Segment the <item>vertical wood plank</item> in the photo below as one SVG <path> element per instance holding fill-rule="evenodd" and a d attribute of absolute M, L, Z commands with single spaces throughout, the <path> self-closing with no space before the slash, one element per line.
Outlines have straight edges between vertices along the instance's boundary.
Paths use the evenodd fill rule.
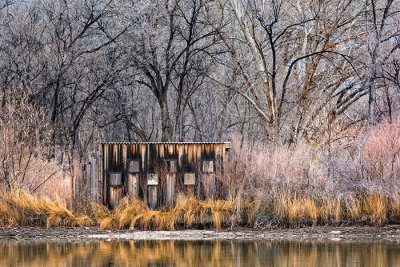
<path fill-rule="evenodd" d="M 211 199 L 215 199 L 216 193 L 216 185 L 215 174 L 213 173 L 207 173 L 206 175 L 206 179 L 205 184 L 206 188 L 205 193 L 206 191 L 206 197 Z"/>
<path fill-rule="evenodd" d="M 128 148 L 127 144 L 123 144 L 122 147 L 122 171 L 121 169 L 122 175 L 122 180 L 124 188 L 124 189 L 127 193 L 128 181 L 128 171 L 127 173 L 128 166 L 128 162 L 127 158 L 128 154 Z"/>
<path fill-rule="evenodd" d="M 189 197 L 193 197 L 194 195 L 194 185 L 187 185 L 186 188 L 187 191 L 186 196 Z"/>
<path fill-rule="evenodd" d="M 178 148 L 178 167 L 181 168 L 182 168 L 183 158 L 183 145 L 180 145 Z"/>
<path fill-rule="evenodd" d="M 97 202 L 96 198 L 97 192 L 97 161 L 96 157 L 92 157 L 91 162 L 91 199 L 92 202 Z"/>
<path fill-rule="evenodd" d="M 99 166 L 98 157 L 99 153 L 97 152 L 96 151 L 96 155 L 94 158 L 93 166 L 94 170 L 93 171 L 94 189 L 94 202 L 97 203 L 99 202 L 99 188 L 98 171 Z"/>
<path fill-rule="evenodd" d="M 103 155 L 104 159 L 103 158 L 104 163 L 103 168 L 103 203 L 104 205 L 108 205 L 108 189 L 108 176 L 109 160 L 109 155 L 110 145 L 106 144 L 104 144 L 104 151 Z"/>
<path fill-rule="evenodd" d="M 70 191 L 71 189 L 70 202 L 71 202 L 70 205 L 71 208 L 74 208 L 74 206 L 73 206 L 75 202 L 75 193 L 74 180 L 74 176 L 72 175 L 69 176 L 70 182 Z"/>
<path fill-rule="evenodd" d="M 147 186 L 148 192 L 148 204 L 150 208 L 150 209 L 155 210 L 158 208 L 158 186 L 154 185 L 149 185 Z"/>
<path fill-rule="evenodd" d="M 91 163 L 89 162 L 90 163 L 86 164 L 85 169 L 86 174 L 85 177 L 85 182 L 84 193 L 85 199 L 90 200 L 91 200 L 91 172 L 92 168 L 91 167 Z"/>
<path fill-rule="evenodd" d="M 173 206 L 173 205 L 175 202 L 176 182 L 176 174 L 174 173 L 169 173 L 167 174 L 166 183 L 166 201 L 168 206 Z"/>
<path fill-rule="evenodd" d="M 139 174 L 137 173 L 129 173 L 128 176 L 128 186 L 127 184 L 128 190 L 128 194 L 133 197 L 136 197 L 136 199 L 139 195 Z"/>
<path fill-rule="evenodd" d="M 99 144 L 98 151 L 98 169 L 97 167 L 98 171 L 98 203 L 103 202 L 103 196 L 104 194 L 102 189 L 103 187 L 103 163 L 103 145 L 101 144 Z"/>
<path fill-rule="evenodd" d="M 114 209 L 116 208 L 120 201 L 123 197 L 123 193 L 124 189 L 121 187 L 110 187 L 110 206 Z"/>

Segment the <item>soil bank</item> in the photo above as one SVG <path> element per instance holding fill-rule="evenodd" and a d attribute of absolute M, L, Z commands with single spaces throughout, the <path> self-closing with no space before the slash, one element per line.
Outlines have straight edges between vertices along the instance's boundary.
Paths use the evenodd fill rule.
<path fill-rule="evenodd" d="M 227 230 L 188 230 L 166 231 L 141 231 L 119 230 L 101 230 L 97 228 L 89 227 L 57 227 L 53 228 L 33 227 L 22 227 L 0 228 L 0 242 L 21 241 L 73 241 L 106 240 L 215 240 L 230 240 L 234 239 L 241 240 L 323 240 L 341 241 L 350 240 L 388 241 L 400 243 L 400 225 L 391 225 L 382 227 L 374 227 L 368 226 L 364 227 L 356 226 L 337 227 L 327 226 L 320 226 L 290 229 L 284 228 L 268 229 L 264 230 L 258 229 L 239 228 Z"/>

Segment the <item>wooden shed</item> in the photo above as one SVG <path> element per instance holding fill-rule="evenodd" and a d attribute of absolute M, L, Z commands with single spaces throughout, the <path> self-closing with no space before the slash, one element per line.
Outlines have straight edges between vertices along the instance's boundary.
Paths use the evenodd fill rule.
<path fill-rule="evenodd" d="M 146 142 L 138 143 L 117 142 L 99 143 L 97 158 L 93 158 L 91 164 L 86 167 L 86 180 L 92 201 L 100 202 L 112 208 L 126 195 L 136 196 L 147 201 L 150 208 L 156 209 L 162 206 L 173 205 L 177 194 L 193 195 L 201 199 L 207 198 L 218 199 L 224 199 L 227 193 L 223 178 L 223 169 L 226 152 L 232 145 L 228 142 L 209 142 L 205 143 L 199 142 Z"/>

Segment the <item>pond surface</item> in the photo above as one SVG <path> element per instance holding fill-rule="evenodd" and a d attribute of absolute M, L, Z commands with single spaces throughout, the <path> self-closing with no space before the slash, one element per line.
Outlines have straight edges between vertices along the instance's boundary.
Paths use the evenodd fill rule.
<path fill-rule="evenodd" d="M 32 267 L 41 266 L 166 266 L 247 266 L 369 266 L 373 267 L 386 266 L 400 266 L 400 244 L 379 242 L 329 241 L 237 241 L 226 240 L 206 241 L 181 241 L 177 240 L 159 241 L 135 241 L 90 241 L 77 243 L 57 242 L 0 242 L 0 266 L 27 266 Z"/>

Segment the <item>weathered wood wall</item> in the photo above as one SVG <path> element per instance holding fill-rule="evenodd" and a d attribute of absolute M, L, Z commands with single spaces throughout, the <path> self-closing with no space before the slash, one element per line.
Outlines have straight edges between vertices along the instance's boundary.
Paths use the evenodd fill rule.
<path fill-rule="evenodd" d="M 146 200 L 152 209 L 156 209 L 161 206 L 173 205 L 178 193 L 195 196 L 201 199 L 207 198 L 218 199 L 224 199 L 227 194 L 223 179 L 223 164 L 226 152 L 231 147 L 230 143 L 223 142 L 203 143 L 152 143 L 100 143 L 97 157 L 92 158 L 85 168 L 84 174 L 90 200 L 96 202 L 100 202 L 110 207 L 115 207 L 124 196 L 131 195 Z"/>

